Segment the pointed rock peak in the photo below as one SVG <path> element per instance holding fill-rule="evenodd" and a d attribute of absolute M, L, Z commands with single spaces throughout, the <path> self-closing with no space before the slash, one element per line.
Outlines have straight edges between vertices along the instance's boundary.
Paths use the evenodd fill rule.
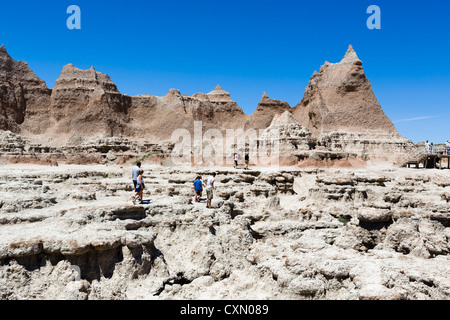
<path fill-rule="evenodd" d="M 62 70 L 63 72 L 69 70 L 74 69 L 78 69 L 71 63 L 64 65 Z"/>
<path fill-rule="evenodd" d="M 233 100 L 231 98 L 230 93 L 222 89 L 223 88 L 219 85 L 217 85 L 215 89 L 208 93 L 206 95 L 210 101 L 223 102 L 233 102 Z"/>
<path fill-rule="evenodd" d="M 261 100 L 264 99 L 269 99 L 269 98 L 266 92 L 263 92 L 263 94 Z"/>
<path fill-rule="evenodd" d="M 94 67 L 95 66 L 90 66 L 92 67 L 88 70 L 95 71 L 96 71 Z"/>
<path fill-rule="evenodd" d="M 177 96 L 181 97 L 181 94 L 179 90 L 177 89 L 170 89 L 166 95 L 167 96 Z"/>
<path fill-rule="evenodd" d="M 214 90 L 213 90 L 209 93 L 207 94 L 226 94 L 230 95 L 229 94 L 227 91 L 223 90 L 223 88 L 219 85 L 217 85 Z"/>
<path fill-rule="evenodd" d="M 4 44 L 2 44 L 2 46 L 0 48 L 0 52 L 5 53 L 7 53 L 6 49 Z"/>
<path fill-rule="evenodd" d="M 208 95 L 221 95 L 230 96 L 230 93 L 222 89 L 223 88 L 219 85 L 218 84 L 215 88 L 215 89 L 208 93 Z"/>
<path fill-rule="evenodd" d="M 295 124 L 299 124 L 298 122 L 293 116 L 290 111 L 287 110 L 280 115 L 275 115 L 275 116 L 272 121 L 271 125 L 276 125 Z"/>
<path fill-rule="evenodd" d="M 351 44 L 348 48 L 343 58 L 341 61 L 341 63 L 349 63 L 362 64 L 362 63 L 358 57 Z"/>

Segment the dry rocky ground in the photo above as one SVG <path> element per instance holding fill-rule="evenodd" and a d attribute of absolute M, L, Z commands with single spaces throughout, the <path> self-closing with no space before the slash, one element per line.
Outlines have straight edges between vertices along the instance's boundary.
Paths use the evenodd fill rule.
<path fill-rule="evenodd" d="M 204 202 L 193 203 L 192 183 L 196 175 L 207 176 L 211 168 L 157 166 L 144 163 L 146 185 L 144 205 L 132 205 L 131 199 L 130 165 L 105 164 L 48 166 L 32 164 L 4 164 L 0 169 L 0 299 L 312 299 L 433 299 L 446 300 L 450 298 L 450 172 L 446 170 L 398 168 L 376 165 L 359 168 L 257 168 L 246 170 L 225 167 L 217 168 L 216 187 L 213 209 L 207 209 Z"/>

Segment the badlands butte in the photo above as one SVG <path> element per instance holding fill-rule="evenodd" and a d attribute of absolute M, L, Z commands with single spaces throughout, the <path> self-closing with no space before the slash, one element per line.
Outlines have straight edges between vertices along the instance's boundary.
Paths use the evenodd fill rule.
<path fill-rule="evenodd" d="M 24 62 L 14 60 L 2 45 L 0 54 L 0 299 L 278 299 L 293 300 L 316 299 L 425 299 L 446 300 L 450 299 L 450 175 L 448 170 L 405 168 L 401 163 L 422 150 L 400 134 L 379 104 L 357 55 L 351 45 L 339 63 L 326 62 L 312 76 L 298 104 L 292 107 L 287 102 L 272 99 L 264 92 L 253 115 L 245 114 L 228 92 L 218 86 L 208 93 L 198 93 L 188 96 L 173 88 L 163 97 L 149 95 L 130 96 L 120 93 L 110 77 L 94 69 L 82 70 L 70 64 L 65 66 L 51 90 Z M 204 202 L 193 203 L 193 181 L 198 174 L 205 178 L 212 172 L 217 172 L 213 209 L 207 209 Z M 142 162 L 146 186 L 143 204 L 132 205 L 131 168 L 137 160 Z M 243 170 L 243 155 L 251 150 L 250 170 Z M 233 152 L 240 155 L 240 167 L 233 168 Z M 224 139 L 204 139 L 209 130 Z M 214 142 L 223 152 L 209 153 Z M 231 129 L 236 135 L 226 140 Z"/>

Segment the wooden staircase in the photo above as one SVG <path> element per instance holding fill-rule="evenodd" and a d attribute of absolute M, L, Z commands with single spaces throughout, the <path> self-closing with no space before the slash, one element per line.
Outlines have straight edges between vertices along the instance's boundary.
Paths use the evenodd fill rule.
<path fill-rule="evenodd" d="M 394 164 L 397 165 L 401 167 L 408 167 L 408 168 L 412 165 L 413 165 L 417 168 L 419 167 L 420 163 L 424 164 L 427 157 L 428 156 L 421 151 L 414 150 L 406 155 L 401 159 Z"/>

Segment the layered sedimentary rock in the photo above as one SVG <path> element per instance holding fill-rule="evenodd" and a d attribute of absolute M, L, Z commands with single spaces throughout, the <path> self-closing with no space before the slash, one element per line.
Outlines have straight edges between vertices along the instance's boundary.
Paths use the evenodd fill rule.
<path fill-rule="evenodd" d="M 172 89 L 165 95 L 161 97 L 150 95 L 142 95 L 132 97 L 132 106 L 129 111 L 132 118 L 132 125 L 137 139 L 144 137 L 148 139 L 154 139 L 157 141 L 170 140 L 176 130 L 186 130 L 193 139 L 194 131 L 194 122 L 199 122 L 197 125 L 203 132 L 209 129 L 217 129 L 223 134 L 228 129 L 236 129 L 241 128 L 243 123 L 247 117 L 242 110 L 230 96 L 230 93 L 218 86 L 213 90 L 207 94 L 201 93 L 197 93 L 191 96 L 186 95 L 181 95 L 180 91 L 176 89 Z"/>
<path fill-rule="evenodd" d="M 259 150 L 259 157 L 263 157 L 264 152 L 272 158 L 270 163 L 274 165 L 273 161 L 280 165 L 313 165 L 311 164 L 331 166 L 334 160 L 339 160 L 346 159 L 350 157 L 356 157 L 356 154 L 340 149 L 327 148 L 319 144 L 324 143 L 317 139 L 306 127 L 299 124 L 289 111 L 285 111 L 282 115 L 275 115 L 272 122 L 269 127 L 262 132 L 258 140 Z M 312 162 L 303 163 L 302 161 L 308 159 L 312 159 Z"/>
<path fill-rule="evenodd" d="M 407 148 L 412 147 L 412 142 L 400 136 L 392 122 L 383 111 L 372 89 L 370 81 L 366 76 L 360 60 L 350 45 L 342 60 L 338 63 L 331 63 L 327 62 L 320 68 L 320 72 L 315 71 L 311 78 L 300 103 L 293 108 L 293 115 L 301 124 L 305 126 L 316 136 L 323 146 L 332 150 L 350 150 L 357 153 L 370 152 L 372 156 L 388 156 L 403 154 Z"/>
<path fill-rule="evenodd" d="M 44 166 L 0 166 L 0 298 L 5 299 L 180 299 L 256 300 L 287 299 L 305 300 L 366 299 L 448 300 L 450 296 L 449 261 L 450 252 L 449 183 L 445 171 L 368 168 L 359 170 L 337 169 L 301 169 L 297 168 L 236 170 L 228 168 L 216 168 L 217 172 L 212 209 L 206 208 L 204 201 L 193 202 L 192 181 L 198 174 L 206 178 L 210 169 L 186 167 L 169 168 L 144 164 L 144 170 L 152 173 L 144 193 L 144 205 L 131 205 L 130 167 L 97 165 L 48 167 Z"/>
<path fill-rule="evenodd" d="M 280 148 L 284 150 L 296 150 L 301 149 L 306 150 L 311 149 L 311 144 L 313 144 L 315 140 L 309 130 L 299 124 L 289 111 L 286 111 L 280 115 L 275 115 L 269 127 L 262 132 L 260 139 L 262 141 L 273 141 L 277 139 L 280 144 Z"/>
<path fill-rule="evenodd" d="M 264 93 L 253 115 L 246 115 L 227 91 L 218 86 L 209 93 L 197 93 L 190 96 L 172 88 L 165 96 L 146 95 L 130 96 L 120 93 L 110 77 L 93 69 L 81 70 L 70 64 L 64 67 L 52 90 L 48 89 L 43 81 L 32 72 L 26 63 L 13 60 L 2 45 L 0 49 L 0 66 L 1 100 L 0 129 L 13 131 L 41 144 L 64 145 L 77 145 L 95 137 L 116 137 L 132 139 L 141 143 L 159 143 L 176 140 L 181 136 L 187 136 L 194 145 L 194 139 L 202 139 L 207 131 L 207 138 L 218 135 L 225 139 L 228 130 L 234 130 L 235 137 L 224 143 L 224 148 L 236 149 L 236 141 L 243 132 L 254 131 L 258 135 L 272 124 L 272 119 L 289 110 L 302 127 L 310 132 L 315 142 L 308 144 L 308 149 L 317 148 L 322 151 L 362 154 L 367 152 L 369 156 L 390 160 L 404 156 L 413 148 L 412 142 L 400 136 L 392 123 L 380 107 L 362 67 L 361 63 L 351 45 L 341 62 L 333 64 L 327 62 L 311 78 L 301 102 L 292 109 L 287 102 L 270 98 Z"/>
<path fill-rule="evenodd" d="M 269 127 L 262 132 L 259 138 L 258 143 L 260 150 L 276 157 L 278 160 L 285 161 L 290 158 L 295 159 L 295 154 L 300 150 L 310 150 L 315 143 L 315 140 L 312 136 L 309 130 L 299 124 L 289 111 L 286 111 L 280 115 L 275 115 Z"/>
<path fill-rule="evenodd" d="M 356 154 L 357 156 L 366 157 L 383 161 L 390 161 L 397 162 L 406 157 L 413 152 L 417 152 L 417 147 L 409 140 L 397 134 L 380 133 L 376 134 L 372 133 L 360 133 L 332 132 L 319 135 L 317 139 L 319 148 L 339 152 L 351 152 Z"/>
<path fill-rule="evenodd" d="M 264 92 L 258 104 L 256 109 L 249 119 L 246 123 L 246 129 L 263 129 L 268 128 L 275 116 L 279 116 L 284 112 L 291 109 L 291 108 L 287 102 L 269 98 L 269 96 Z"/>
<path fill-rule="evenodd" d="M 16 61 L 8 54 L 4 45 L 0 46 L 0 130 L 10 130 L 16 132 L 20 132 L 20 127 L 24 122 L 25 119 L 39 113 L 48 106 L 51 92 L 47 87 L 44 81 L 34 74 L 26 62 L 20 61 Z"/>
<path fill-rule="evenodd" d="M 320 72 L 315 71 L 310 80 L 302 100 L 298 105 L 294 107 L 293 114 L 300 123 L 316 134 L 338 131 L 346 132 L 397 133 L 397 131 L 389 118 L 385 115 L 374 94 L 369 80 L 365 75 L 362 63 L 350 45 L 342 61 L 334 64 L 327 62 L 320 68 Z"/>
<path fill-rule="evenodd" d="M 49 116 L 51 123 L 49 130 L 45 134 L 50 137 L 53 137 L 57 139 L 64 138 L 69 142 L 72 137 L 82 136 L 86 137 L 100 135 L 112 136 L 125 135 L 129 134 L 128 124 L 130 120 L 128 113 L 128 109 L 131 104 L 131 98 L 120 93 L 115 85 L 107 75 L 97 71 L 92 67 L 86 70 L 82 70 L 77 68 L 71 64 L 67 64 L 63 69 L 52 90 L 51 101 L 49 108 Z"/>
<path fill-rule="evenodd" d="M 231 124 L 236 121 L 237 118 L 246 116 L 243 111 L 231 97 L 229 92 L 223 90 L 219 84 L 216 88 L 207 94 L 197 93 L 190 97 L 186 95 L 183 96 L 183 100 L 186 107 L 187 114 L 197 121 L 210 121 L 214 124 L 220 124 L 222 122 L 227 125 Z M 236 127 L 236 123 L 235 125 L 231 127 Z"/>

